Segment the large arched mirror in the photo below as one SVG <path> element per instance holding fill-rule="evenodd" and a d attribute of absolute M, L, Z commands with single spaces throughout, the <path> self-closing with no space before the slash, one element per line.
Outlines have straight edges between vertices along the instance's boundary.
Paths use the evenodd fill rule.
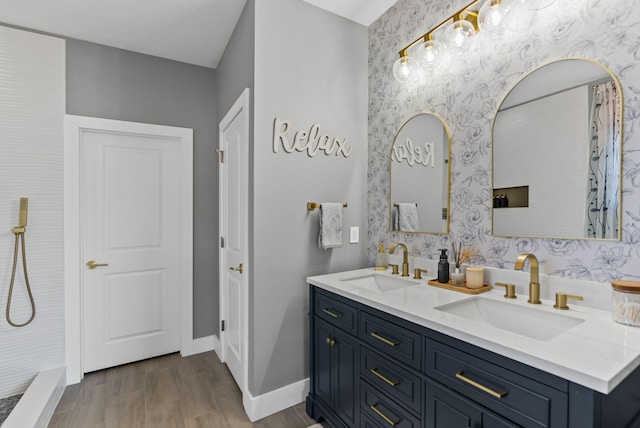
<path fill-rule="evenodd" d="M 622 134 L 622 93 L 618 80 L 606 67 L 589 60 L 571 59 L 556 62 L 543 66 L 524 77 L 510 92 L 502 103 L 496 116 L 493 129 L 493 235 L 500 236 L 541 237 L 568 239 L 620 239 Z"/>
<path fill-rule="evenodd" d="M 433 114 L 418 114 L 404 123 L 396 135 L 390 154 L 390 231 L 433 233 L 449 233 L 449 171 L 450 137 L 444 122 Z"/>

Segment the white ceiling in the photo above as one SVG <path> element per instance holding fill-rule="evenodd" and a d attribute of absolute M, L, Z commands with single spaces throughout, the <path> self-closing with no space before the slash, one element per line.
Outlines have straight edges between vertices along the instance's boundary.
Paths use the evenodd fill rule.
<path fill-rule="evenodd" d="M 0 0 L 0 22 L 160 57 L 211 68 L 216 68 L 247 0 Z M 302 0 L 367 26 L 368 26 L 398 0 Z"/>

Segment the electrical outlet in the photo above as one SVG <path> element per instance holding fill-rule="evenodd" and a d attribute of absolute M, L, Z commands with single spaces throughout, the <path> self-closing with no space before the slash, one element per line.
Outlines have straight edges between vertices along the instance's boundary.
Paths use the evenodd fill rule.
<path fill-rule="evenodd" d="M 359 243 L 359 227 L 355 226 L 354 227 L 350 227 L 350 244 Z"/>

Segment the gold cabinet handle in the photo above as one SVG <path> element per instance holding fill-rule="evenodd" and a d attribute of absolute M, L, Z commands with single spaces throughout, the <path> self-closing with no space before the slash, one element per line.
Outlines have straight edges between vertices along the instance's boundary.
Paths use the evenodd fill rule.
<path fill-rule="evenodd" d="M 389 424 L 393 426 L 399 425 L 400 421 L 395 421 L 391 419 L 383 413 L 377 408 L 378 403 L 376 403 L 371 405 L 370 404 L 370 408 L 377 414 L 381 417 Z"/>
<path fill-rule="evenodd" d="M 370 369 L 371 373 L 373 374 L 386 383 L 391 386 L 396 386 L 400 384 L 400 382 L 391 380 L 385 376 L 380 373 L 377 369 L 378 368 L 372 368 L 374 369 Z"/>
<path fill-rule="evenodd" d="M 371 332 L 370 335 L 376 339 L 390 346 L 394 347 L 398 346 L 401 342 L 396 342 L 386 338 L 382 336 L 375 332 Z"/>
<path fill-rule="evenodd" d="M 334 346 L 336 342 L 336 340 L 332 338 L 328 337 L 326 339 L 326 343 L 330 345 L 330 346 Z"/>
<path fill-rule="evenodd" d="M 103 267 L 108 266 L 108 263 L 97 263 L 96 261 L 92 260 L 91 260 L 87 262 L 86 265 L 88 268 L 89 269 L 94 269 L 97 267 Z"/>
<path fill-rule="evenodd" d="M 243 263 L 241 263 L 236 267 L 230 267 L 230 270 L 234 271 L 238 271 L 241 275 L 243 272 Z"/>
<path fill-rule="evenodd" d="M 457 372 L 455 376 L 459 379 L 466 383 L 471 385 L 497 398 L 502 398 L 507 395 L 507 392 L 498 392 L 491 389 L 467 377 L 463 375 L 463 372 Z"/>
<path fill-rule="evenodd" d="M 343 315 L 344 314 L 334 312 L 328 308 L 323 308 L 322 311 L 332 317 L 337 319 L 342 317 Z"/>

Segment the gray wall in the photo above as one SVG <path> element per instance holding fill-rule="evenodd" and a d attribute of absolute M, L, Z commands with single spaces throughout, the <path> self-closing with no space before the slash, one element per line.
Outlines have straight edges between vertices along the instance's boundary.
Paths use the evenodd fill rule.
<path fill-rule="evenodd" d="M 215 70 L 191 65 L 72 39 L 67 39 L 67 87 L 66 94 L 68 114 L 193 128 L 194 134 L 194 338 L 202 337 L 214 334 L 217 321 L 217 264 L 217 222 L 218 217 L 217 200 L 218 177 L 216 165 L 217 125 Z"/>
<path fill-rule="evenodd" d="M 254 121 L 253 277 L 251 282 L 250 321 L 253 331 L 249 386 L 252 395 L 258 395 L 304 379 L 308 376 L 308 288 L 305 282 L 307 276 L 363 267 L 366 230 L 367 100 L 367 28 L 297 0 L 273 0 L 255 3 L 255 68 Z M 320 124 L 321 132 L 337 137 L 347 137 L 354 150 L 349 157 L 319 154 L 311 158 L 305 153 L 272 152 L 272 137 L 275 117 L 289 120 L 294 131 L 307 129 L 315 123 Z M 343 248 L 318 250 L 318 211 L 307 212 L 306 201 L 349 203 L 344 212 Z M 350 226 L 360 226 L 361 243 L 348 244 Z"/>
<path fill-rule="evenodd" d="M 253 152 L 253 126 L 254 68 L 255 8 L 255 0 L 248 0 L 216 70 L 216 79 L 217 107 L 218 117 L 216 123 L 219 123 L 246 87 L 250 89 L 250 119 L 249 142 L 250 148 L 249 153 Z M 218 282 L 216 282 L 215 293 L 215 305 L 211 309 L 217 319 L 219 319 L 219 293 Z M 253 157 L 249 158 L 249 181 L 251 184 L 253 177 Z M 253 196 L 253 190 L 250 186 L 249 197 L 249 207 L 252 206 Z M 250 208 L 249 217 L 249 224 L 253 224 L 253 214 Z M 253 242 L 253 230 L 249 229 L 249 242 Z M 216 245 L 215 254 L 217 268 L 218 258 L 218 248 Z M 216 335 L 219 331 L 220 323 L 217 322 L 215 327 Z M 218 200 L 218 186 L 213 190 Z M 216 162 L 215 173 L 220 171 Z M 252 265 L 254 260 L 250 259 L 248 264 Z M 217 221 L 215 227 L 218 232 Z M 252 337 L 250 332 L 249 341 Z"/>

